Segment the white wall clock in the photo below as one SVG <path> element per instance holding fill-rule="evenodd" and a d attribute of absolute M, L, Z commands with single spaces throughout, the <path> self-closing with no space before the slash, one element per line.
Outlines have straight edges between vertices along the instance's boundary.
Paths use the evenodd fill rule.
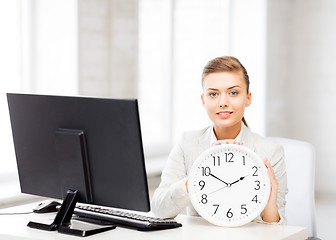
<path fill-rule="evenodd" d="M 194 163 L 189 174 L 188 187 L 190 199 L 196 211 L 205 219 L 211 223 L 221 226 L 230 227 L 240 226 L 252 221 L 263 211 L 268 201 L 270 193 L 270 182 L 267 171 L 262 159 L 255 153 L 251 150 L 240 145 L 232 144 L 224 144 L 212 147 L 201 154 Z"/>

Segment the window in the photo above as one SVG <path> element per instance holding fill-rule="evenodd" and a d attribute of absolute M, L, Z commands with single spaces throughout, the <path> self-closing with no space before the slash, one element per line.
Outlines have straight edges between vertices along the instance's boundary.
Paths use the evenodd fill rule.
<path fill-rule="evenodd" d="M 20 1 L 0 1 L 0 27 L 2 34 L 1 33 L 0 50 L 0 67 L 1 65 L 0 74 L 0 116 L 1 114 L 0 123 L 0 135 L 1 155 L 0 162 L 1 166 L 0 170 L 0 174 L 15 169 L 15 156 L 10 127 L 10 123 L 6 96 L 6 92 L 17 91 L 21 90 L 21 75 L 20 52 L 20 16 L 19 12 L 20 6 Z"/>
<path fill-rule="evenodd" d="M 12 137 L 6 95 L 7 92 L 25 92 L 47 94 L 67 94 L 72 95 L 77 94 L 78 90 L 77 75 L 77 64 L 76 9 L 76 0 L 62 2 L 51 0 L 42 0 L 32 1 L 14 0 L 12 1 L 0 1 L 0 27 L 1 31 L 0 53 L 0 66 L 2 66 L 0 72 L 0 126 L 1 162 L 0 173 L 12 172 L 16 170 L 14 147 Z"/>
<path fill-rule="evenodd" d="M 165 154 L 169 151 L 171 140 L 171 121 L 172 115 L 171 100 L 172 62 L 172 57 L 171 53 L 172 49 L 171 33 L 172 23 L 171 0 L 139 0 L 139 74 L 138 93 L 142 132 L 145 151 L 147 156 L 152 156 Z"/>

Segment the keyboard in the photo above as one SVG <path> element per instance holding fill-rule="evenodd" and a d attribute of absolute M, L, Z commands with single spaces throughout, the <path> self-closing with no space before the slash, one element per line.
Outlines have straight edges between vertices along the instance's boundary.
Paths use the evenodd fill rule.
<path fill-rule="evenodd" d="M 181 227 L 183 225 L 171 219 L 164 219 L 131 213 L 107 208 L 103 208 L 94 206 L 85 206 L 77 205 L 74 210 L 74 214 L 79 218 L 77 219 L 101 225 L 106 225 L 113 224 L 120 227 L 124 227 L 134 229 L 141 231 L 148 231 L 168 229 Z"/>

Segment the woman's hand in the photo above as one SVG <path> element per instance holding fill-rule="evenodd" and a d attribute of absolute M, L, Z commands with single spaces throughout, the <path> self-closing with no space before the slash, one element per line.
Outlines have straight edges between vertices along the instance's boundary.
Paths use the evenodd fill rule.
<path fill-rule="evenodd" d="M 263 221 L 268 222 L 279 222 L 280 218 L 278 210 L 277 200 L 278 184 L 275 174 L 271 166 L 270 161 L 266 158 L 265 157 L 264 162 L 266 166 L 271 185 L 271 191 L 270 196 L 268 202 L 266 206 L 261 214 Z"/>
<path fill-rule="evenodd" d="M 212 146 L 214 146 L 224 144 L 234 144 L 241 145 L 244 143 L 240 142 L 239 142 L 234 139 L 226 139 L 224 140 L 218 140 L 215 142 L 214 142 Z"/>

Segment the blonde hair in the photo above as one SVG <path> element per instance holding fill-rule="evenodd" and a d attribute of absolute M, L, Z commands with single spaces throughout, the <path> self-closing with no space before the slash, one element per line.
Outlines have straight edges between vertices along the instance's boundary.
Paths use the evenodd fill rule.
<path fill-rule="evenodd" d="M 221 56 L 223 57 L 218 57 L 211 60 L 207 63 L 203 70 L 202 77 L 202 85 L 203 87 L 203 83 L 206 76 L 212 73 L 227 72 L 231 72 L 242 73 L 243 76 L 247 87 L 247 93 L 249 93 L 249 83 L 250 85 L 249 77 L 245 68 L 240 62 L 237 58 L 230 56 Z M 242 120 L 244 124 L 248 127 L 247 123 L 244 117 L 243 116 Z"/>

